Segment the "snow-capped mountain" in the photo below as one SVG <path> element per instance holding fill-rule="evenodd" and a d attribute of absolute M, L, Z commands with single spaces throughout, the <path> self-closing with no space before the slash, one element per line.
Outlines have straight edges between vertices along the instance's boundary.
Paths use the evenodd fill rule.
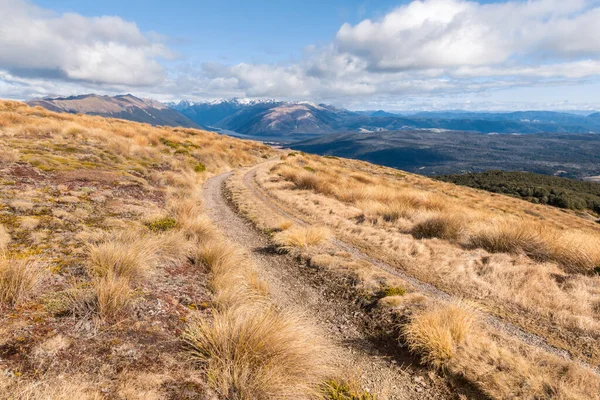
<path fill-rule="evenodd" d="M 211 126 L 234 131 L 244 134 L 256 135 L 318 134 L 334 132 L 341 128 L 341 122 L 354 113 L 326 105 L 305 101 L 297 102 L 278 101 L 273 99 L 235 99 L 198 102 L 192 103 L 185 100 L 172 107 L 200 125 Z"/>

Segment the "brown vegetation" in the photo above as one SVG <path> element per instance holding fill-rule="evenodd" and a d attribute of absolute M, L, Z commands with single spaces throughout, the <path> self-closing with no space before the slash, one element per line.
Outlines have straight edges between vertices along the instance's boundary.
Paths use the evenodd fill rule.
<path fill-rule="evenodd" d="M 576 359 L 597 360 L 600 355 L 594 349 L 600 338 L 596 333 L 599 326 L 597 277 L 590 275 L 596 260 L 597 243 L 600 233 L 595 225 L 572 215 L 557 212 L 549 207 L 535 206 L 512 199 L 455 187 L 408 174 L 399 175 L 392 170 L 354 161 L 304 155 L 284 158 L 284 163 L 257 169 L 255 181 L 282 210 L 303 220 L 328 227 L 337 238 L 352 244 L 372 256 L 397 267 L 466 301 L 443 303 L 408 286 L 406 294 L 380 297 L 383 289 L 395 279 L 374 266 L 361 263 L 328 247 L 320 251 L 302 252 L 311 265 L 349 275 L 359 288 L 378 298 L 377 305 L 394 313 L 401 322 L 401 340 L 426 363 L 453 376 L 464 377 L 491 398 L 598 398 L 600 381 L 595 373 L 573 361 L 567 361 L 496 330 L 478 317 L 480 305 L 486 312 L 496 313 L 539 335 L 548 337 L 551 344 L 571 349 Z M 238 207 L 246 213 L 266 232 L 277 231 L 281 219 L 270 215 L 273 206 L 261 208 L 245 189 L 240 189 L 245 181 L 237 177 L 232 183 L 232 191 L 241 191 L 234 198 Z M 300 191 L 295 178 L 306 166 L 313 170 L 311 188 Z"/>
<path fill-rule="evenodd" d="M 177 398 L 211 395 L 205 374 L 183 353 L 179 338 L 189 316 L 210 303 L 205 273 L 192 265 L 194 249 L 214 231 L 198 203 L 198 189 L 206 178 L 217 172 L 257 162 L 275 153 L 269 148 L 258 143 L 244 142 L 201 130 L 158 127 L 98 117 L 54 113 L 15 102 L 1 102 L 0 107 L 0 260 L 0 307 L 11 307 L 10 313 L 1 313 L 0 399 Z M 58 336 L 70 344 L 50 351 L 46 344 Z"/>

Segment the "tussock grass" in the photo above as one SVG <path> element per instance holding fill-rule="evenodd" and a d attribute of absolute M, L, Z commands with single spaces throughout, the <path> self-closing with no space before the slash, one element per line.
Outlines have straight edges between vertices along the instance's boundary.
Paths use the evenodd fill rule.
<path fill-rule="evenodd" d="M 275 234 L 274 239 L 275 243 L 285 249 L 293 249 L 297 248 L 304 249 L 321 244 L 331 237 L 331 233 L 327 228 L 315 226 L 301 227 L 296 226 Z"/>
<path fill-rule="evenodd" d="M 470 244 L 475 247 L 479 247 L 495 253 L 499 252 L 517 254 L 524 254 L 537 261 L 548 261 L 555 262 L 568 272 L 575 273 L 591 273 L 595 267 L 600 266 L 600 237 L 581 231 L 560 231 L 544 226 L 539 223 L 528 221 L 522 221 L 501 220 L 485 224 L 470 236 Z"/>
<path fill-rule="evenodd" d="M 11 236 L 3 225 L 0 225 L 0 252 L 4 252 L 8 246 L 11 240 Z"/>
<path fill-rule="evenodd" d="M 462 345 L 471 331 L 475 319 L 473 310 L 469 307 L 462 303 L 453 303 L 432 309 L 414 317 L 404 328 L 404 335 L 411 351 L 420 355 L 423 362 L 437 368 L 443 368 L 449 360 L 455 356 L 458 347 Z"/>
<path fill-rule="evenodd" d="M 595 269 L 600 267 L 600 238 L 580 231 L 568 231 L 553 237 L 553 244 L 551 252 L 551 258 L 563 267 L 567 272 L 588 274 L 593 272 Z"/>
<path fill-rule="evenodd" d="M 91 281 L 89 285 L 83 286 L 74 285 L 69 291 L 69 299 L 71 308 L 74 314 L 80 317 L 89 318 L 87 317 L 98 318 L 103 321 L 111 320 L 127 312 L 132 303 L 132 291 L 126 279 L 113 274 L 100 277 L 96 277 Z"/>
<path fill-rule="evenodd" d="M 112 274 L 129 279 L 138 279 L 142 278 L 149 272 L 153 265 L 157 260 L 157 255 L 160 248 L 159 242 L 153 238 L 140 236 L 138 232 L 126 231 L 119 233 L 114 233 L 108 238 L 97 244 L 90 245 L 88 248 L 89 258 L 89 269 L 92 274 L 102 277 Z"/>
<path fill-rule="evenodd" d="M 548 259 L 550 251 L 548 244 L 544 239 L 544 231 L 541 225 L 525 221 L 498 220 L 484 225 L 477 231 L 470 236 L 470 243 L 475 247 L 479 247 L 491 252 L 497 252 L 517 254 L 522 253 L 536 259 Z"/>
<path fill-rule="evenodd" d="M 453 214 L 439 214 L 427 218 L 415 224 L 410 232 L 414 237 L 419 239 L 428 238 L 438 238 L 446 240 L 457 240 L 461 238 L 466 231 L 466 223 L 464 218 Z"/>
<path fill-rule="evenodd" d="M 3 252 L 0 256 L 0 302 L 8 305 L 13 306 L 18 304 L 28 297 L 33 295 L 42 282 L 46 274 L 46 271 L 42 262 L 36 259 L 22 259 L 12 257 Z"/>
<path fill-rule="evenodd" d="M 264 300 L 269 291 L 266 284 L 258 279 L 250 267 L 247 259 L 237 247 L 222 239 L 216 238 L 199 245 L 194 255 L 196 263 L 206 265 L 210 273 L 210 285 L 215 297 L 215 303 L 221 308 L 225 308 Z"/>
<path fill-rule="evenodd" d="M 326 357 L 319 341 L 298 316 L 277 310 L 271 306 L 254 306 L 248 307 L 236 307 L 214 312 L 212 321 L 199 319 L 189 325 L 184 335 L 184 339 L 193 357 L 204 364 L 210 384 L 223 398 L 245 400 L 301 398 L 316 394 L 317 387 L 330 372 L 325 363 Z"/>

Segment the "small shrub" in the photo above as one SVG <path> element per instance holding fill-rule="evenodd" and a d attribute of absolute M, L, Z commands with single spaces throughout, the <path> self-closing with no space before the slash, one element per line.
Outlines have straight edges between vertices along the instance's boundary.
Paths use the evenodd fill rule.
<path fill-rule="evenodd" d="M 161 138 L 160 141 L 162 144 L 168 147 L 172 148 L 176 148 L 180 145 L 178 143 L 171 140 L 165 138 Z"/>
<path fill-rule="evenodd" d="M 351 383 L 347 381 L 341 381 L 330 379 L 323 384 L 321 388 L 322 395 L 325 400 L 375 400 L 374 396 L 368 392 L 362 391 L 356 383 Z"/>
<path fill-rule="evenodd" d="M 404 288 L 398 287 L 385 287 L 381 292 L 381 297 L 398 296 L 403 296 L 406 294 L 406 290 Z"/>
<path fill-rule="evenodd" d="M 456 353 L 456 348 L 463 343 L 471 332 L 475 320 L 473 310 L 461 303 L 442 305 L 416 316 L 404 327 L 403 332 L 410 350 L 420 355 L 423 362 L 441 369 Z"/>
<path fill-rule="evenodd" d="M 206 171 L 206 167 L 203 163 L 199 163 L 194 166 L 194 171 L 198 173 L 201 173 Z"/>
<path fill-rule="evenodd" d="M 312 173 L 314 173 L 317 171 L 313 168 L 308 166 L 305 166 L 304 169 L 305 170 Z"/>
<path fill-rule="evenodd" d="M 42 282 L 46 272 L 43 265 L 39 260 L 27 259 L 19 259 L 10 257 L 4 254 L 0 255 L 0 302 L 8 305 L 13 306 L 19 303 L 27 297 L 33 294 Z"/>
<path fill-rule="evenodd" d="M 164 232 L 172 229 L 177 226 L 177 220 L 171 217 L 167 216 L 151 222 L 147 223 L 149 229 L 154 232 Z"/>

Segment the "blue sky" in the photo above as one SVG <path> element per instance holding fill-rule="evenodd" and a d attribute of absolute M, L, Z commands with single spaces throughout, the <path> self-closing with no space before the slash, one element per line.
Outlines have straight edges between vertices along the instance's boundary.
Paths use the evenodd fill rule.
<path fill-rule="evenodd" d="M 0 97 L 23 99 L 48 95 L 65 95 L 92 92 L 110 94 L 128 92 L 165 101 L 213 99 L 231 97 L 259 97 L 326 102 L 354 109 L 377 108 L 392 110 L 423 109 L 600 109 L 600 0 L 514 0 L 508 1 L 434 0 L 378 1 L 340 0 L 291 2 L 270 0 L 253 2 L 235 0 L 211 1 L 170 1 L 0 0 L 0 85 Z"/>

